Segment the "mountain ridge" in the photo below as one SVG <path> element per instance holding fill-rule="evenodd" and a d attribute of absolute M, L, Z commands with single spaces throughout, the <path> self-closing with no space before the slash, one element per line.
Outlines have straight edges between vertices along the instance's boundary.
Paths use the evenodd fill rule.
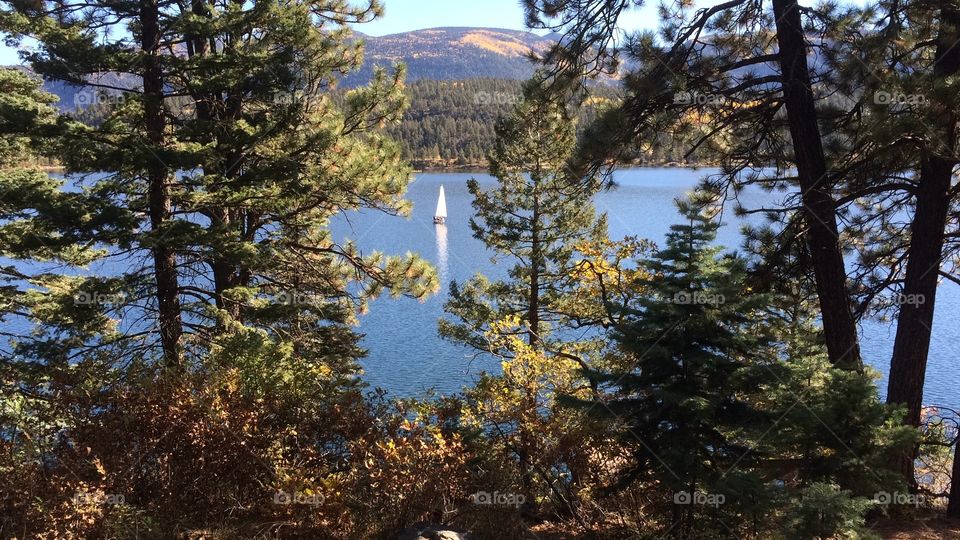
<path fill-rule="evenodd" d="M 407 65 L 408 81 L 427 80 L 456 80 L 478 78 L 512 79 L 521 80 L 529 78 L 535 72 L 535 67 L 528 57 L 528 52 L 542 52 L 555 43 L 558 38 L 556 34 L 539 35 L 529 31 L 487 27 L 467 27 L 458 26 L 428 28 L 379 36 L 373 36 L 356 32 L 357 36 L 365 42 L 364 64 L 359 70 L 346 76 L 341 83 L 347 86 L 358 86 L 369 80 L 375 66 L 389 67 L 400 61 Z"/>
<path fill-rule="evenodd" d="M 359 69 L 346 75 L 339 80 L 340 87 L 349 88 L 365 85 L 371 79 L 375 66 L 389 68 L 402 61 L 407 67 L 407 82 L 426 80 L 442 81 L 476 79 L 526 80 L 533 74 L 537 66 L 527 57 L 529 52 L 542 52 L 555 43 L 559 36 L 555 34 L 539 35 L 529 31 L 487 27 L 452 26 L 428 28 L 377 36 L 354 31 L 355 38 L 365 42 L 364 62 Z M 79 87 L 56 81 L 45 81 L 44 88 L 60 97 L 59 108 L 66 111 L 85 107 L 100 100 L 90 88 Z M 139 85 L 131 75 L 106 73 L 101 76 L 112 80 L 113 86 L 131 88 Z M 23 66 L 12 66 L 27 69 Z"/>

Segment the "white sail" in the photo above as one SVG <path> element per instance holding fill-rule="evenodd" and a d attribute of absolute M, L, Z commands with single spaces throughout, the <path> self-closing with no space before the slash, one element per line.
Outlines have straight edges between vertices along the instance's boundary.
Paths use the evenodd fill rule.
<path fill-rule="evenodd" d="M 437 218 L 447 218 L 447 213 L 446 204 L 444 190 L 443 186 L 441 184 L 440 190 L 435 216 Z"/>

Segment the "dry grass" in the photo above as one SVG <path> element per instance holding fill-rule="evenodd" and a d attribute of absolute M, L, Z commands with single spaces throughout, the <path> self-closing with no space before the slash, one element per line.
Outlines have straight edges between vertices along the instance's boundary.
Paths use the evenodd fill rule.
<path fill-rule="evenodd" d="M 523 56 L 531 50 L 529 46 L 507 35 L 483 30 L 469 33 L 459 40 L 461 43 L 471 45 L 503 55 L 510 56 Z"/>

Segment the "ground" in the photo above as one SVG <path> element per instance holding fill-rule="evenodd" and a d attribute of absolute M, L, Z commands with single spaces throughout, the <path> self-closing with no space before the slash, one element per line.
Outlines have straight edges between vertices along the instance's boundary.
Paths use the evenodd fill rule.
<path fill-rule="evenodd" d="M 960 540 L 960 520 L 953 520 L 937 517 L 931 517 L 926 519 L 908 520 L 902 520 L 888 519 L 877 522 L 871 528 L 885 540 Z M 529 538 L 536 540 L 555 540 L 580 538 L 558 528 L 546 524 L 531 528 Z"/>
<path fill-rule="evenodd" d="M 960 520 L 950 520 L 939 518 L 914 521 L 899 521 L 889 520 L 878 523 L 872 528 L 879 533 L 884 540 L 938 540 L 942 539 L 955 540 L 960 540 Z"/>

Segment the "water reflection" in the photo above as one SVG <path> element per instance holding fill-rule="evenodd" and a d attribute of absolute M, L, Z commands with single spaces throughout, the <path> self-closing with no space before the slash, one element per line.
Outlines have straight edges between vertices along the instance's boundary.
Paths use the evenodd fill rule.
<path fill-rule="evenodd" d="M 445 224 L 435 224 L 436 242 L 437 258 L 436 258 L 439 277 L 439 281 L 442 287 L 447 283 L 448 261 L 447 229 Z"/>

